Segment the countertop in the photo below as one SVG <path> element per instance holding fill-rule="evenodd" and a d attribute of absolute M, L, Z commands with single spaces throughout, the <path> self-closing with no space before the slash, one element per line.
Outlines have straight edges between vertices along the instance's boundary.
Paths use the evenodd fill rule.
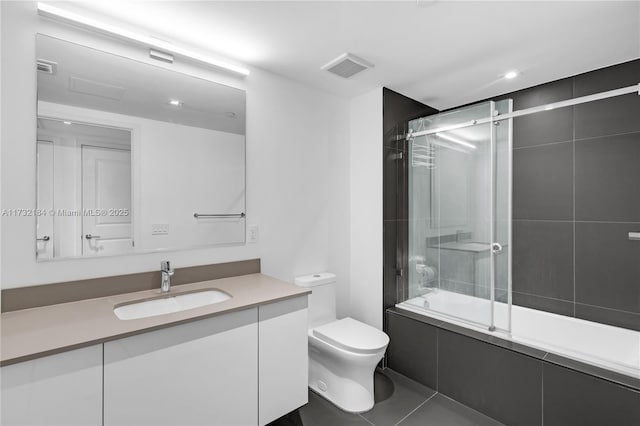
<path fill-rule="evenodd" d="M 115 305 L 162 296 L 159 289 L 142 291 L 3 313 L 0 317 L 1 340 L 0 351 L 0 367 L 61 352 L 105 342 L 170 326 L 253 307 L 311 293 L 309 289 L 296 286 L 262 274 L 253 274 L 181 285 L 172 287 L 169 295 L 175 295 L 196 290 L 211 289 L 220 289 L 233 297 L 226 301 L 185 311 L 132 320 L 119 320 L 113 311 Z"/>

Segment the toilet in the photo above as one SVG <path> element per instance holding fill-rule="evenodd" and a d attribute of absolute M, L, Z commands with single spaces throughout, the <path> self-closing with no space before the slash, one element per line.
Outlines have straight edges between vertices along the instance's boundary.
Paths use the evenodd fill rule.
<path fill-rule="evenodd" d="M 308 330 L 309 352 L 309 388 L 346 412 L 365 412 L 374 406 L 374 371 L 378 363 L 382 358 L 389 342 L 389 337 L 383 332 L 373 327 L 351 318 L 336 319 L 336 275 L 329 273 L 320 273 L 295 278 L 295 285 L 309 288 L 312 292 L 309 298 L 308 311 L 309 319 Z"/>

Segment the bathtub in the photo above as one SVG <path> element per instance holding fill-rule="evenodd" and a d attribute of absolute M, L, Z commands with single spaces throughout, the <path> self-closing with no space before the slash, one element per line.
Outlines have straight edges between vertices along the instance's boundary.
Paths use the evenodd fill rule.
<path fill-rule="evenodd" d="M 640 378 L 640 332 L 513 305 L 511 312 L 511 331 L 509 334 L 509 309 L 506 303 L 495 302 L 494 322 L 498 330 L 490 331 L 483 324 L 490 324 L 490 301 L 485 299 L 442 290 L 437 290 L 423 296 L 410 299 L 397 305 L 403 309 L 459 325 L 539 349 L 620 373 L 636 378 Z"/>

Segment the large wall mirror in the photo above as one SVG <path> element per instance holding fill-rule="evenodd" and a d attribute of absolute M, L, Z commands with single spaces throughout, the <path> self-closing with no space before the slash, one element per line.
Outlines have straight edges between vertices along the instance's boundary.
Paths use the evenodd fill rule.
<path fill-rule="evenodd" d="M 36 256 L 39 261 L 65 258 L 105 256 L 221 245 L 243 244 L 245 239 L 245 91 L 43 35 L 37 35 L 37 151 Z"/>

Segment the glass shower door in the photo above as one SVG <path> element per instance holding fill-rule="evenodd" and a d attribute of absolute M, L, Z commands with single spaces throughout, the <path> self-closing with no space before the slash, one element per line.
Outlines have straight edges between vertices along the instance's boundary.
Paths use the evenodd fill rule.
<path fill-rule="evenodd" d="M 477 124 L 453 129 L 458 124 L 494 116 L 500 108 L 510 112 L 510 100 L 498 103 L 488 102 L 449 112 L 426 117 L 412 121 L 409 129 L 420 136 L 410 137 L 409 175 L 409 291 L 407 303 L 435 314 L 448 316 L 488 329 L 508 329 L 508 309 L 497 309 L 495 301 L 509 303 L 508 262 L 510 220 L 509 205 L 510 182 L 509 177 L 510 135 L 509 122 Z"/>

